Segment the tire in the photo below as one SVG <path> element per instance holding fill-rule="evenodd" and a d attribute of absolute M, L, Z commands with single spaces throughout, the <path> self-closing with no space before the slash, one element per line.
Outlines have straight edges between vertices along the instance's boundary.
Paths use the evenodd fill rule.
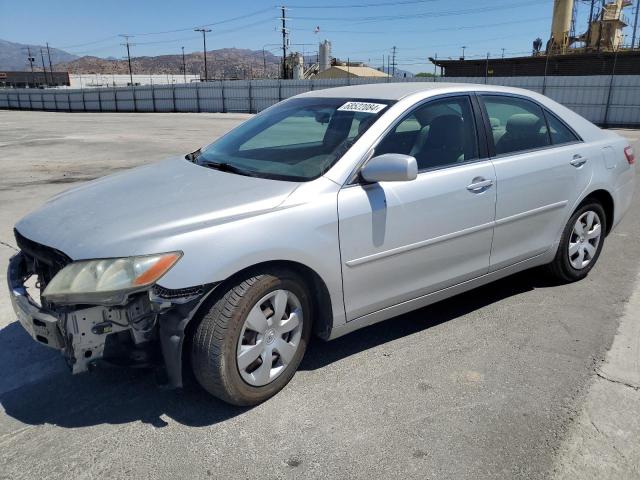
<path fill-rule="evenodd" d="M 230 404 L 241 406 L 251 406 L 261 403 L 279 392 L 292 378 L 303 357 L 310 338 L 312 327 L 312 308 L 310 296 L 302 278 L 292 272 L 284 270 L 258 274 L 233 282 L 201 309 L 193 336 L 191 346 L 191 361 L 193 372 L 199 384 L 209 393 Z M 283 310 L 282 295 L 286 295 L 286 304 Z M 277 318 L 278 306 L 284 314 Z M 246 365 L 258 351 L 256 358 Z M 273 362 L 269 367 L 267 357 Z M 294 324 L 298 325 L 286 332 Z"/>
<path fill-rule="evenodd" d="M 603 208 L 600 203 L 594 200 L 586 200 L 574 213 L 569 220 L 563 231 L 555 258 L 547 267 L 547 271 L 556 278 L 563 282 L 573 282 L 585 278 L 596 263 L 600 255 L 604 242 L 606 231 L 607 219 Z M 584 228 L 589 218 L 593 218 L 591 233 L 585 228 L 581 237 L 574 229 L 580 218 Z M 594 238 L 588 238 L 594 233 L 596 222 L 600 225 L 597 245 L 594 245 Z M 580 261 L 580 250 L 583 250 L 583 262 Z M 590 246 L 591 253 L 586 250 L 587 242 Z M 583 263 L 581 269 L 577 264 Z M 572 245 L 572 251 L 568 250 Z M 595 213 L 595 217 L 590 216 Z"/>

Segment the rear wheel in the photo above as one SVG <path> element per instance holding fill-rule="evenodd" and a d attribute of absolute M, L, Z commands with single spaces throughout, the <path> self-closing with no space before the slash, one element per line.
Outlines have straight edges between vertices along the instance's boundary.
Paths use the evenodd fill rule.
<path fill-rule="evenodd" d="M 194 373 L 199 383 L 211 394 L 229 403 L 237 405 L 255 405 L 274 395 L 286 385 L 295 373 L 303 357 L 311 332 L 311 310 L 310 297 L 302 279 L 292 272 L 282 271 L 256 275 L 237 282 L 217 297 L 214 303 L 203 311 L 194 333 L 191 355 Z"/>
<path fill-rule="evenodd" d="M 580 206 L 569 220 L 563 232 L 555 258 L 548 268 L 551 273 L 560 280 L 568 282 L 576 281 L 586 277 L 597 261 L 603 246 L 606 229 L 606 218 L 604 210 L 599 202 L 591 201 Z"/>

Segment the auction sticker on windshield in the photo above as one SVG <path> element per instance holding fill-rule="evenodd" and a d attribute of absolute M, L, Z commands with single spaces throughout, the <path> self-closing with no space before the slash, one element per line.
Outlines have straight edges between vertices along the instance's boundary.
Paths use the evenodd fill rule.
<path fill-rule="evenodd" d="M 350 111 L 355 112 L 370 113 L 374 114 L 378 113 L 388 105 L 375 103 L 365 102 L 360 102 L 352 101 L 346 103 L 337 109 L 339 111 Z"/>

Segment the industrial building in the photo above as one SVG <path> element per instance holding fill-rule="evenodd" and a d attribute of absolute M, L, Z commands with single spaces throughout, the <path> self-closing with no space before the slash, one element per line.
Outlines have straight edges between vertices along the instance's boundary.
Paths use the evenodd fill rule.
<path fill-rule="evenodd" d="M 446 77 L 483 76 L 542 76 L 565 75 L 599 75 L 606 74 L 635 75 L 640 74 L 640 49 L 635 49 L 638 17 L 637 11 L 633 22 L 633 34 L 630 48 L 625 47 L 623 29 L 632 23 L 624 13 L 624 9 L 632 5 L 632 0 L 595 1 L 584 2 L 590 4 L 589 18 L 587 28 L 583 33 L 576 33 L 576 16 L 577 0 L 555 0 L 554 5 L 550 37 L 543 52 L 543 41 L 539 38 L 533 42 L 532 56 L 510 58 L 461 59 L 428 59 L 441 70 L 441 74 Z"/>
<path fill-rule="evenodd" d="M 115 87 L 130 86 L 132 77 L 134 86 L 143 85 L 155 85 L 178 84 L 197 82 L 201 82 L 200 75 L 166 74 L 134 74 L 131 76 L 128 74 L 114 74 L 95 73 L 91 74 L 70 74 L 70 86 L 73 88 L 96 88 Z"/>
<path fill-rule="evenodd" d="M 327 69 L 318 73 L 312 78 L 317 79 L 351 78 L 358 77 L 390 77 L 387 73 L 382 72 L 371 67 L 362 65 L 353 66 L 349 65 L 333 65 Z"/>
<path fill-rule="evenodd" d="M 617 52 L 579 52 L 561 55 L 544 55 L 498 59 L 483 59 L 443 60 L 430 58 L 429 60 L 442 69 L 442 75 L 448 77 L 475 77 L 494 76 L 498 77 L 513 76 L 544 76 L 607 75 L 612 73 L 615 61 L 615 73 L 621 75 L 640 75 L 640 50 L 628 50 Z"/>
<path fill-rule="evenodd" d="M 298 80 L 303 79 L 329 79 L 363 77 L 390 77 L 385 73 L 370 67 L 361 62 L 356 62 L 342 61 L 331 56 L 331 42 L 325 40 L 319 43 L 317 62 L 307 66 L 304 63 L 305 58 L 301 53 L 297 52 L 288 55 L 285 65 L 285 78 Z"/>
<path fill-rule="evenodd" d="M 70 86 L 70 78 L 68 72 L 33 71 L 6 71 L 0 73 L 0 87 L 15 88 L 38 88 L 64 86 Z"/>

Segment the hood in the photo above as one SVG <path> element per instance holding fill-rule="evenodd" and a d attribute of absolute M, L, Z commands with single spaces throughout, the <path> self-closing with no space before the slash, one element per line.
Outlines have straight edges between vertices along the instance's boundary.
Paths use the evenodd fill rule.
<path fill-rule="evenodd" d="M 157 253 L 152 249 L 163 247 L 165 252 L 171 244 L 168 240 L 192 231 L 268 212 L 279 206 L 295 189 L 299 183 L 249 177 L 202 167 L 180 157 L 104 177 L 64 192 L 52 198 L 40 208 L 19 221 L 16 228 L 24 237 L 64 252 L 73 260 Z"/>

